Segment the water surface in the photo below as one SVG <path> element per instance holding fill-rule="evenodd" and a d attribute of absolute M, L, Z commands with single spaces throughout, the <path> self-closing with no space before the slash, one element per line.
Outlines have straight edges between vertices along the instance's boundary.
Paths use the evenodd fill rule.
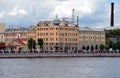
<path fill-rule="evenodd" d="M 21 59 L 0 59 L 0 78 L 120 78 L 120 58 L 106 58 L 100 57 L 101 58 L 92 57 L 94 58 L 89 57 L 91 58 L 37 58 L 27 59 L 29 58 Z"/>

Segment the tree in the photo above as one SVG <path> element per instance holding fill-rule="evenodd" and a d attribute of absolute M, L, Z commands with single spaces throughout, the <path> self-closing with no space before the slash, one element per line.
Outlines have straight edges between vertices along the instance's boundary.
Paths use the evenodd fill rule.
<path fill-rule="evenodd" d="M 106 47 L 102 44 L 100 44 L 99 48 L 101 49 L 99 50 L 104 50 L 105 48 Z"/>
<path fill-rule="evenodd" d="M 111 39 L 109 38 L 116 38 L 118 42 L 120 39 L 120 29 L 115 29 L 113 30 L 107 30 L 105 34 L 106 40 L 106 44 L 110 43 Z M 113 39 L 112 41 L 114 42 Z"/>
<path fill-rule="evenodd" d="M 120 29 L 116 29 L 112 30 L 107 30 L 106 35 L 105 33 L 106 38 L 111 38 L 109 37 L 116 38 L 120 38 Z"/>
<path fill-rule="evenodd" d="M 27 45 L 29 50 L 36 49 L 36 41 L 32 38 L 30 38 L 27 43 Z"/>
<path fill-rule="evenodd" d="M 110 48 L 115 49 L 115 45 L 116 46 L 114 42 L 110 41 L 108 45 L 109 47 Z"/>
<path fill-rule="evenodd" d="M 105 47 L 106 50 L 109 50 L 109 46 L 107 44 Z"/>
<path fill-rule="evenodd" d="M 86 49 L 84 45 L 82 48 L 84 51 Z"/>
<path fill-rule="evenodd" d="M 91 50 L 94 50 L 94 46 L 92 44 L 91 46 Z"/>
<path fill-rule="evenodd" d="M 37 40 L 38 42 L 39 48 L 42 49 L 43 49 L 43 46 L 44 42 L 42 38 L 41 38 Z"/>
<path fill-rule="evenodd" d="M 3 49 L 5 49 L 5 43 L 4 42 L 0 42 L 0 50 Z"/>
<path fill-rule="evenodd" d="M 119 49 L 120 51 L 120 42 L 119 40 L 116 44 L 116 49 Z"/>
<path fill-rule="evenodd" d="M 89 50 L 89 44 L 86 49 Z"/>
<path fill-rule="evenodd" d="M 98 45 L 95 45 L 95 50 L 99 49 L 98 48 Z"/>

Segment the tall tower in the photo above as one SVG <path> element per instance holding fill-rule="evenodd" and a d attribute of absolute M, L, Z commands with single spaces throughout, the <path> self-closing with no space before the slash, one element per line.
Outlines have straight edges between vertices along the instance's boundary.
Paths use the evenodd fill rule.
<path fill-rule="evenodd" d="M 114 3 L 111 3 L 111 13 L 110 26 L 113 27 L 114 25 Z"/>
<path fill-rule="evenodd" d="M 75 11 L 73 7 L 72 14 L 72 23 L 74 23 L 75 17 Z"/>
<path fill-rule="evenodd" d="M 77 26 L 79 26 L 79 16 L 77 16 Z"/>

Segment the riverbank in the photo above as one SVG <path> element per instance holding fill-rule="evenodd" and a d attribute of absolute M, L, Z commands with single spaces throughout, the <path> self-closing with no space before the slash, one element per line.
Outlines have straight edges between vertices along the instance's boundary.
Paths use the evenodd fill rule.
<path fill-rule="evenodd" d="M 56 58 L 69 57 L 120 57 L 120 53 L 90 53 L 86 54 L 88 53 L 85 53 L 81 54 L 83 53 L 77 54 L 78 53 L 74 54 L 76 53 L 70 54 L 64 54 L 60 53 L 62 54 L 56 53 L 57 54 L 49 53 L 51 54 L 47 53 L 45 54 L 33 53 L 27 54 L 21 53 L 19 54 L 0 54 L 0 58 Z"/>

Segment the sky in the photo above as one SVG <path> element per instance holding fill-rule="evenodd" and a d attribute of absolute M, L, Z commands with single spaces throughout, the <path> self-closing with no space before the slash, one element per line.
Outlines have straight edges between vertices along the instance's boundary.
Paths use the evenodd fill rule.
<path fill-rule="evenodd" d="M 0 23 L 5 23 L 8 28 L 10 24 L 10 26 L 13 25 L 15 27 L 29 27 L 31 25 L 35 25 L 40 21 L 52 21 L 55 17 L 57 14 L 60 19 L 64 17 L 70 17 L 71 19 L 72 12 L 73 7 L 75 10 L 75 15 L 76 17 L 79 16 L 79 26 L 82 27 L 98 27 L 109 26 L 110 24 L 110 8 L 111 2 L 114 2 L 115 4 L 115 24 L 116 26 L 120 26 L 120 21 L 119 23 L 120 17 L 120 0 L 0 0 Z"/>

